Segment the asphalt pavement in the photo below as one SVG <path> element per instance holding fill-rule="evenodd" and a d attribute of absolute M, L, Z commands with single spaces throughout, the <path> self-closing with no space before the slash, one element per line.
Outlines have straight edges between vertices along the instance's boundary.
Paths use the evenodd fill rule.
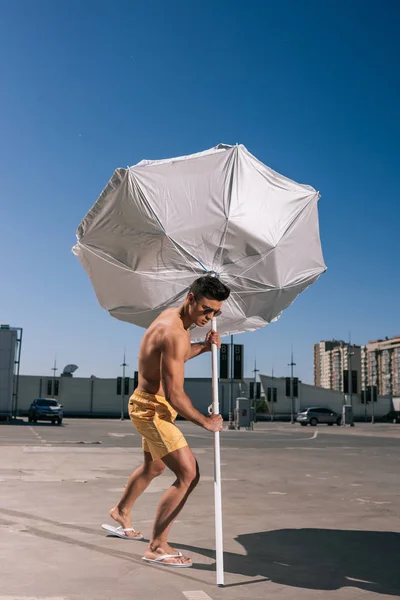
<path fill-rule="evenodd" d="M 141 560 L 146 543 L 109 537 L 101 528 L 101 523 L 111 523 L 107 511 L 118 501 L 130 472 L 139 465 L 142 457 L 141 441 L 129 421 L 66 419 L 61 427 L 47 423 L 0 425 L 0 600 L 22 599 L 75 600 L 176 599 L 181 600 L 258 599 L 279 598 L 283 600 L 386 598 L 400 595 L 400 570 L 397 563 L 400 552 L 400 424 L 358 424 L 353 428 L 319 426 L 315 428 L 276 422 L 257 424 L 254 431 L 222 431 L 221 438 L 224 536 L 225 588 L 215 586 L 215 555 L 213 491 L 213 435 L 187 422 L 178 422 L 198 458 L 202 479 L 172 529 L 170 543 L 194 559 L 192 569 L 176 570 L 144 564 Z M 153 482 L 133 508 L 133 524 L 148 538 L 159 497 L 175 479 L 167 472 Z"/>

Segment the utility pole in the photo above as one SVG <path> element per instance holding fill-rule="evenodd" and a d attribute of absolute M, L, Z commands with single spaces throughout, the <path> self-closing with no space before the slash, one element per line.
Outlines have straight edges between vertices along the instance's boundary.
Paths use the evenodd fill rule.
<path fill-rule="evenodd" d="M 375 397 L 374 389 L 375 388 L 371 387 L 371 424 L 374 424 L 375 420 L 374 415 L 374 395 Z"/>
<path fill-rule="evenodd" d="M 254 371 L 254 385 L 253 390 L 254 390 L 253 394 L 253 398 L 252 402 L 253 406 L 252 405 L 253 410 L 253 414 L 254 420 L 252 417 L 251 423 L 251 429 L 254 430 L 254 422 L 256 414 L 256 403 L 257 397 L 256 399 L 257 394 L 256 391 L 257 385 L 256 387 L 257 381 L 257 374 L 259 371 L 256 366 L 256 357 L 255 359 L 253 373 Z"/>
<path fill-rule="evenodd" d="M 230 351 L 230 359 L 228 362 L 230 373 L 229 400 L 229 406 L 228 429 L 234 429 L 233 418 L 233 379 L 234 357 L 234 353 L 233 334 L 230 337 L 230 343 L 229 347 Z"/>
<path fill-rule="evenodd" d="M 293 367 L 297 365 L 294 363 L 293 358 L 293 347 L 292 345 L 291 352 L 291 361 L 292 362 L 287 365 L 291 367 L 291 377 L 290 381 L 291 393 L 291 424 L 294 424 L 294 405 L 293 384 Z"/>
<path fill-rule="evenodd" d="M 130 365 L 126 365 L 126 357 L 125 350 L 124 348 L 124 353 L 123 362 L 120 366 L 124 367 L 123 368 L 122 384 L 121 389 L 121 415 L 120 420 L 122 421 L 124 420 L 125 400 L 125 368 Z"/>
<path fill-rule="evenodd" d="M 273 393 L 274 383 L 273 381 L 274 377 L 274 368 L 272 365 L 271 379 L 272 377 L 272 382 L 271 405 L 271 421 L 275 420 L 274 419 L 274 391 Z"/>
<path fill-rule="evenodd" d="M 376 390 L 377 398 L 380 388 L 381 388 L 380 383 L 382 367 L 382 360 L 381 349 L 379 345 L 376 349 L 376 386 Z M 374 424 L 375 420 L 374 407 L 374 398 L 375 394 L 373 385 L 371 385 L 371 424 Z"/>
<path fill-rule="evenodd" d="M 349 331 L 349 336 L 348 357 L 348 374 L 349 372 L 348 381 L 349 401 L 349 403 L 352 407 L 352 371 L 351 358 L 354 354 L 354 352 L 351 352 L 351 335 Z"/>
<path fill-rule="evenodd" d="M 259 369 L 257 369 L 256 364 L 256 357 L 255 359 L 253 373 L 254 371 L 254 384 L 256 384 L 257 380 L 257 374 L 259 371 Z"/>
<path fill-rule="evenodd" d="M 56 356 L 54 360 L 54 365 L 52 369 L 51 370 L 53 371 L 52 384 L 52 396 L 54 399 L 55 395 L 55 383 L 56 371 L 58 370 L 56 366 Z"/>

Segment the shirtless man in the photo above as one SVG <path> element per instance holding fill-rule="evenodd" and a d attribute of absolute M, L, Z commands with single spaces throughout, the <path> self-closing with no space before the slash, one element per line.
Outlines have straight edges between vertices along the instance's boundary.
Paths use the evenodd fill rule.
<path fill-rule="evenodd" d="M 167 538 L 172 524 L 180 512 L 199 480 L 199 470 L 197 462 L 183 435 L 174 422 L 177 414 L 211 432 L 221 431 L 223 422 L 221 415 L 204 416 L 194 406 L 184 391 L 184 364 L 187 360 L 210 350 L 213 343 L 220 349 L 221 344 L 219 335 L 214 331 L 209 331 L 204 342 L 191 345 L 189 330 L 192 325 L 205 326 L 215 317 L 219 315 L 222 304 L 229 296 L 230 290 L 215 277 L 205 276 L 194 281 L 184 302 L 180 307 L 165 310 L 148 328 L 142 340 L 139 355 L 139 375 L 138 386 L 129 400 L 129 410 L 130 418 L 143 439 L 144 462 L 130 477 L 121 500 L 110 512 L 110 516 L 121 525 L 124 531 L 123 536 L 142 539 L 142 535 L 131 528 L 131 510 L 136 500 L 154 478 L 162 473 L 166 466 L 176 474 L 176 480 L 163 495 L 157 510 L 152 535 L 142 560 L 171 567 L 191 567 L 192 561 L 168 545 Z"/>

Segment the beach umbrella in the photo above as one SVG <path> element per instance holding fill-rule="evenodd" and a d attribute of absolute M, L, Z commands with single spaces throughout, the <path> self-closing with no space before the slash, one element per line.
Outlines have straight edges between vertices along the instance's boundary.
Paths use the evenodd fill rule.
<path fill-rule="evenodd" d="M 231 296 L 224 302 L 222 315 L 218 319 L 218 331 L 223 335 L 256 330 L 276 319 L 325 269 L 320 242 L 317 204 L 320 194 L 310 186 L 296 183 L 265 166 L 242 145 L 232 146 L 221 144 L 209 150 L 183 157 L 153 161 L 144 160 L 132 167 L 117 169 L 98 199 L 79 225 L 77 232 L 77 242 L 73 250 L 89 276 L 100 304 L 114 317 L 146 328 L 164 309 L 183 303 L 192 281 L 205 274 L 215 275 L 231 289 Z M 221 490 L 219 456 L 219 433 L 214 435 L 215 453 L 215 480 L 217 583 L 223 585 Z M 219 414 L 217 363 L 217 348 L 212 346 L 213 392 L 213 411 Z M 196 326 L 191 332 L 192 341 L 204 340 L 204 331 Z M 216 318 L 211 324 L 216 330 Z"/>

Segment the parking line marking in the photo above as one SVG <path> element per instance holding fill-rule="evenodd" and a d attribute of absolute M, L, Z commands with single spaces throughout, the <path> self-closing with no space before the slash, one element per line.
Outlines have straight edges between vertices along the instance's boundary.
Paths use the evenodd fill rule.
<path fill-rule="evenodd" d="M 347 580 L 361 583 L 373 584 L 377 584 L 375 582 L 367 580 L 364 580 L 356 578 L 345 576 L 345 580 L 346 578 Z"/>
<path fill-rule="evenodd" d="M 182 591 L 183 595 L 188 599 L 186 600 L 212 600 L 212 598 L 207 594 L 203 591 L 199 590 L 197 591 Z"/>
<path fill-rule="evenodd" d="M 31 426 L 29 426 L 29 429 L 39 438 L 40 442 L 45 444 L 47 443 L 45 439 Z M 0 599 L 1 600 L 1 596 Z"/>

